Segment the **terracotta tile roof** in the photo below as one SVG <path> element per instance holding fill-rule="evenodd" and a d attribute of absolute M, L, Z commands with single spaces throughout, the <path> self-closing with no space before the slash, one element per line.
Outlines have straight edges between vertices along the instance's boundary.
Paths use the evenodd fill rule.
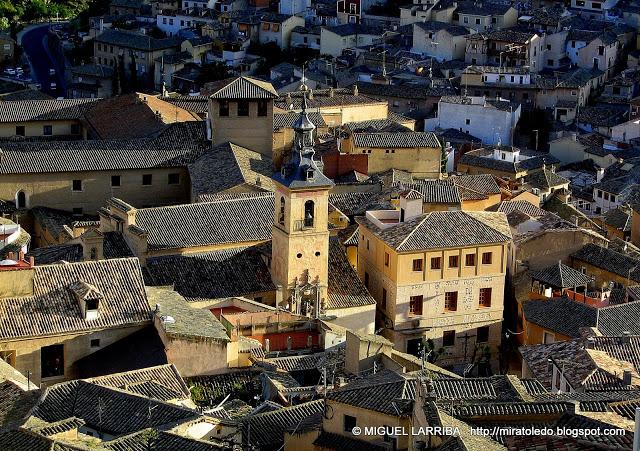
<path fill-rule="evenodd" d="M 200 118 L 193 113 L 161 99 L 157 96 L 138 93 L 132 93 L 98 101 L 85 113 L 84 118 L 88 124 L 91 131 L 101 139 L 129 139 L 153 136 L 165 129 L 168 124 L 180 122 L 200 121 Z M 130 126 L 135 123 L 135 127 Z"/>
<path fill-rule="evenodd" d="M 592 327 L 596 325 L 598 312 L 596 308 L 590 306 L 582 303 L 573 301 L 564 297 L 547 300 L 532 300 L 528 301 L 523 304 L 524 316 L 527 321 L 542 327 L 546 330 L 556 332 L 571 337 L 580 337 L 580 328 L 587 327 Z"/>
<path fill-rule="evenodd" d="M 349 262 L 345 253 L 337 238 L 331 238 L 329 246 L 329 269 L 328 292 L 328 299 L 326 305 L 327 310 L 374 305 L 376 302 L 360 280 L 355 271 Z"/>
<path fill-rule="evenodd" d="M 570 288 L 582 286 L 589 284 L 591 282 L 592 278 L 581 272 L 561 263 L 563 262 L 558 262 L 558 263 L 537 271 L 531 271 L 531 277 L 534 279 L 557 288 Z"/>
<path fill-rule="evenodd" d="M 225 445 L 211 441 L 206 441 L 178 435 L 170 432 L 157 430 L 149 428 L 126 436 L 111 440 L 104 445 L 108 450 L 117 451 L 148 451 L 151 442 L 152 450 L 157 451 L 216 451 L 224 449 L 228 449 Z"/>
<path fill-rule="evenodd" d="M 5 298 L 0 305 L 0 337 L 7 339 L 70 333 L 115 327 L 141 325 L 150 322 L 150 310 L 145 292 L 139 261 L 134 258 L 39 266 L 34 267 L 34 294 L 29 296 Z M 70 286 L 80 281 L 94 285 L 103 296 L 100 300 L 98 319 L 85 320 L 81 315 L 77 300 Z"/>

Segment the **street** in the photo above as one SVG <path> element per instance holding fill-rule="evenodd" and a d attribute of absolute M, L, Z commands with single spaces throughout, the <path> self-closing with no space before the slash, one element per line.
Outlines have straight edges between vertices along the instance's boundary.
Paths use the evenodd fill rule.
<path fill-rule="evenodd" d="M 22 38 L 22 44 L 24 51 L 27 56 L 32 69 L 32 76 L 33 80 L 41 85 L 41 90 L 46 93 L 55 97 L 62 97 L 66 96 L 66 82 L 64 78 L 64 62 L 59 60 L 51 54 L 47 46 L 47 34 L 50 24 L 44 24 L 41 26 L 35 27 L 25 32 Z M 51 82 L 56 82 L 56 89 L 51 89 Z M 50 75 L 50 69 L 56 70 L 55 75 Z"/>

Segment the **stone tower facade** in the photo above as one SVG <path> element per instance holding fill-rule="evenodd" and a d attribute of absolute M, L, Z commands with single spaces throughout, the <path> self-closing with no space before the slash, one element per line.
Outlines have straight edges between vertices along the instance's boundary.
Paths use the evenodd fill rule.
<path fill-rule="evenodd" d="M 328 193 L 334 183 L 324 175 L 314 159 L 314 139 L 315 127 L 306 114 L 306 96 L 303 109 L 293 126 L 295 132 L 294 145 L 288 162 L 273 177 L 276 182 L 274 225 L 273 229 L 271 275 L 279 290 L 279 304 L 295 313 L 317 317 L 321 315 L 323 306 L 327 298 L 329 240 L 328 221 Z"/>

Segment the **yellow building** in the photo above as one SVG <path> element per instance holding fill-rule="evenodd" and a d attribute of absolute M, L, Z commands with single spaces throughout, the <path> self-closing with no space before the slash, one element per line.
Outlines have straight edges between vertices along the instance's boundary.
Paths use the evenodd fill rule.
<path fill-rule="evenodd" d="M 277 93 L 271 83 L 243 76 L 232 80 L 225 80 L 207 86 L 207 90 L 211 92 L 209 99 L 209 118 L 213 144 L 215 146 L 228 142 L 244 147 L 271 158 L 273 149 L 273 99 L 277 97 Z"/>
<path fill-rule="evenodd" d="M 412 132 L 400 133 L 379 132 L 375 133 L 352 133 L 348 139 L 342 141 L 341 151 L 348 154 L 368 154 L 368 173 L 373 174 L 382 172 L 392 169 L 408 171 L 416 178 L 440 178 L 442 167 L 442 146 L 435 134 L 430 132 Z"/>
<path fill-rule="evenodd" d="M 422 198 L 416 191 L 402 193 L 398 210 L 367 211 L 365 218 L 358 219 L 360 234 L 358 245 L 358 274 L 377 302 L 379 327 L 383 327 L 382 334 L 393 342 L 396 349 L 417 355 L 423 347 L 423 339 L 433 339 L 436 351 L 443 349 L 437 364 L 445 366 L 475 361 L 488 349 L 494 358 L 500 341 L 506 266 L 511 232 L 504 213 L 487 212 L 439 211 L 422 214 Z"/>

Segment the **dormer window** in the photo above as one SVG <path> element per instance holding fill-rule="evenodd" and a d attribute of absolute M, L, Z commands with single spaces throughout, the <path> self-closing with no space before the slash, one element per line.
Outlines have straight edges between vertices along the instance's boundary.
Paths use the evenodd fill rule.
<path fill-rule="evenodd" d="M 104 295 L 95 286 L 83 281 L 79 281 L 70 285 L 69 288 L 78 302 L 82 317 L 86 320 L 93 320 L 99 317 L 100 302 Z"/>
<path fill-rule="evenodd" d="M 314 177 L 314 170 L 312 169 L 308 169 L 306 173 L 306 176 L 307 180 L 312 180 Z"/>

